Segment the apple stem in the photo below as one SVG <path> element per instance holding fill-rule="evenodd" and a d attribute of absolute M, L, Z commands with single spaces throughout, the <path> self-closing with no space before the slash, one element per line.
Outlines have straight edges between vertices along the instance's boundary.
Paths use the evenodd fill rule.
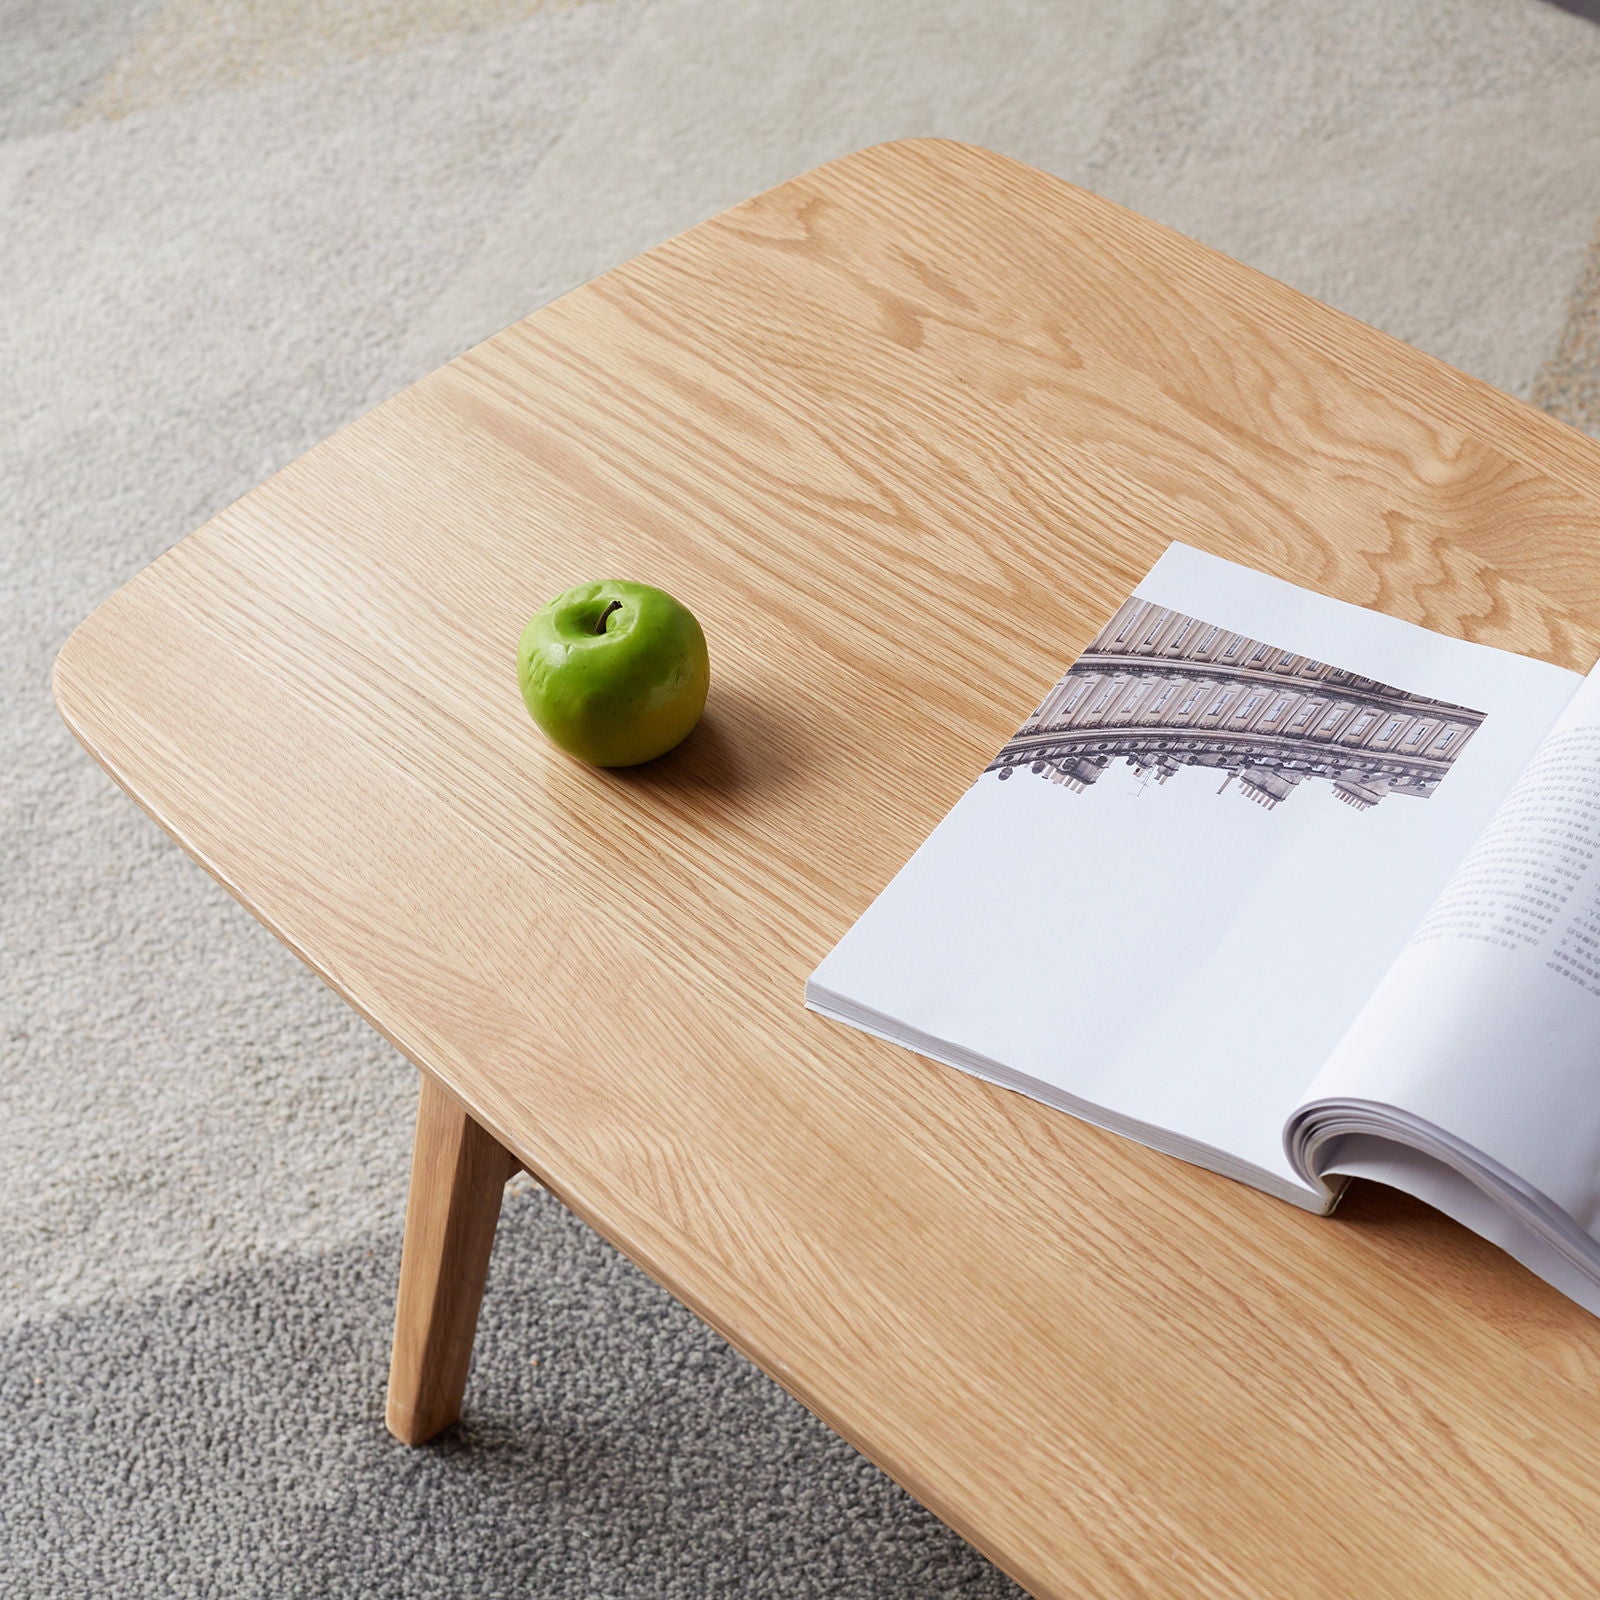
<path fill-rule="evenodd" d="M 600 616 L 595 627 L 595 632 L 602 635 L 606 630 L 609 617 L 622 607 L 622 601 L 613 599 Z"/>

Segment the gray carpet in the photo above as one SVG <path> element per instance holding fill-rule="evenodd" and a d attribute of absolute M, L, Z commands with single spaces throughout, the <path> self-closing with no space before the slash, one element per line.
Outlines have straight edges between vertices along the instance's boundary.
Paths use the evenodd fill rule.
<path fill-rule="evenodd" d="M 485 1600 L 527 1596 L 937 1595 L 992 1596 L 1016 1593 L 994 1570 L 556 1205 L 529 1194 L 508 1205 L 481 1331 L 471 1419 L 434 1447 L 411 1452 L 382 1433 L 383 1332 L 398 1241 L 393 1229 L 326 1251 L 198 1277 L 170 1291 L 88 1307 L 19 1328 L 0 1342 L 0 1407 L 27 1421 L 8 1452 L 5 1526 L 16 1557 L 6 1595 L 174 1595 L 276 1600 L 289 1596 L 469 1595 Z"/>
<path fill-rule="evenodd" d="M 1005 1580 L 547 1199 L 524 1184 L 506 1207 L 465 1427 L 437 1449 L 406 1453 L 381 1430 L 382 1386 L 414 1091 L 410 1071 L 118 795 L 59 726 L 47 697 L 48 665 L 73 622 L 161 549 L 328 431 L 482 335 L 649 243 L 812 163 L 880 138 L 934 132 L 997 146 L 1149 211 L 1600 434 L 1600 28 L 1538 0 L 1454 0 L 1447 6 L 1312 0 L 596 0 L 0 0 L 0 553 L 4 874 L 0 916 L 0 1596 L 762 1596 L 989 1597 L 1016 1593 Z"/>

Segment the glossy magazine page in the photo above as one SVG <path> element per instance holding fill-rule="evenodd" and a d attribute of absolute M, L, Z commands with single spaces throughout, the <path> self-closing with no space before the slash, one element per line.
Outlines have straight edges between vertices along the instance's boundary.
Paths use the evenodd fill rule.
<path fill-rule="evenodd" d="M 1581 686 L 1311 1086 L 1289 1129 L 1289 1153 L 1304 1177 L 1366 1176 L 1406 1189 L 1488 1236 L 1589 1309 L 1600 1313 L 1600 1103 L 1595 1084 L 1600 1067 L 1600 678 L 1597 671 Z"/>
<path fill-rule="evenodd" d="M 1329 1189 L 1293 1168 L 1284 1149 L 1284 1124 L 1582 680 L 1544 663 L 1449 638 L 1175 544 L 1025 719 L 1015 735 L 813 975 L 806 1001 L 816 1009 L 1318 1210 L 1330 1203 Z"/>

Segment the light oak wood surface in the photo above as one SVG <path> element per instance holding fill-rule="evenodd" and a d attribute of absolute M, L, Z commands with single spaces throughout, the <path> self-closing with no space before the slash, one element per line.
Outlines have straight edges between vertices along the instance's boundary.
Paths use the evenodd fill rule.
<path fill-rule="evenodd" d="M 421 1080 L 386 1408 L 386 1425 L 395 1436 L 409 1445 L 427 1441 L 459 1418 L 504 1186 L 518 1165 L 505 1149 L 424 1071 Z"/>
<path fill-rule="evenodd" d="M 1367 1187 L 1325 1221 L 803 1012 L 802 982 L 1173 537 L 1437 629 L 1586 670 L 1600 645 L 1600 446 L 1417 352 L 1095 196 L 978 149 L 917 140 L 858 153 L 728 212 L 561 299 L 437 372 L 298 460 L 138 575 L 72 636 L 56 672 L 62 712 L 99 760 L 211 872 L 574 1209 L 1039 1596 L 1540 1597 L 1600 1589 L 1600 1324 L 1478 1240 L 1404 1199 Z M 570 583 L 613 574 L 664 585 L 702 617 L 714 661 L 708 719 L 681 751 L 648 768 L 608 775 L 568 762 L 541 739 L 518 702 L 513 648 L 526 615 Z"/>

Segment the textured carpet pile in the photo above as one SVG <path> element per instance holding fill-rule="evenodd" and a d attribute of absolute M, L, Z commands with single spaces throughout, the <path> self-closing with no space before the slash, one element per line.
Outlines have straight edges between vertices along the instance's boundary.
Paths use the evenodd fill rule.
<path fill-rule="evenodd" d="M 55 719 L 48 666 L 70 627 L 121 581 L 271 470 L 441 360 L 633 252 L 813 163 L 880 139 L 931 132 L 993 145 L 1142 209 L 1600 434 L 1600 27 L 1537 0 L 1340 0 L 586 0 L 0 0 L 0 664 L 4 867 L 0 927 L 0 1595 L 24 1597 L 799 1597 L 983 1600 L 1017 1593 L 1007 1581 L 547 1198 L 525 1184 L 507 1201 L 465 1425 L 438 1447 L 409 1453 L 384 1435 L 380 1410 L 415 1086 L 409 1069 L 116 793 Z"/>

